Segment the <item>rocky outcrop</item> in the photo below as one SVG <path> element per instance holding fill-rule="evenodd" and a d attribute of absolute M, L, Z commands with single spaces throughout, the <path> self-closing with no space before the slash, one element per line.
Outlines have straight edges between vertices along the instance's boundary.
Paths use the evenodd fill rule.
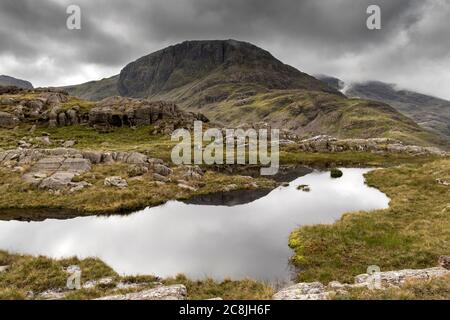
<path fill-rule="evenodd" d="M 329 300 L 329 294 L 326 290 L 325 286 L 319 282 L 314 282 L 312 283 L 300 283 L 286 288 L 276 293 L 273 297 L 274 300 Z"/>
<path fill-rule="evenodd" d="M 158 131 L 153 133 L 170 133 L 177 128 L 192 127 L 195 120 L 201 120 L 207 122 L 207 120 L 203 115 L 181 111 L 175 104 L 161 101 L 152 101 L 144 99 L 136 99 L 120 97 L 109 97 L 97 103 L 95 108 L 91 109 L 89 113 L 89 124 L 98 130 L 104 132 L 110 131 L 113 127 L 132 126 L 158 124 Z"/>
<path fill-rule="evenodd" d="M 154 134 L 169 133 L 178 128 L 193 127 L 193 120 L 200 120 L 204 122 L 208 122 L 207 118 L 201 114 L 182 111 L 174 103 L 159 101 L 152 101 L 144 99 L 136 99 L 120 97 L 108 97 L 94 105 L 90 103 L 90 108 L 82 108 L 78 105 L 66 104 L 71 99 L 65 91 L 47 89 L 43 90 L 22 90 L 14 87 L 10 88 L 1 87 L 0 94 L 24 94 L 16 96 L 0 96 L 0 104 L 9 107 L 0 113 L 0 127 L 13 127 L 21 122 L 39 122 L 43 124 L 47 124 L 51 127 L 84 124 L 89 124 L 101 132 L 108 132 L 115 127 L 149 125 L 154 125 Z M 33 98 L 26 97 L 25 94 L 32 94 Z"/>
<path fill-rule="evenodd" d="M 354 288 L 365 288 L 383 290 L 392 287 L 398 287 L 402 285 L 407 281 L 414 280 L 424 281 L 436 278 L 450 277 L 450 270 L 440 267 L 435 268 L 421 269 L 409 269 L 394 271 L 382 272 L 378 272 L 371 274 L 363 274 L 356 276 L 354 284 L 343 284 L 336 281 L 331 282 L 326 286 L 319 282 L 305 283 L 300 283 L 286 288 L 276 293 L 273 297 L 274 300 L 326 300 L 332 298 L 334 294 L 347 293 L 347 290 Z"/>
<path fill-rule="evenodd" d="M 139 292 L 122 295 L 107 296 L 95 300 L 186 300 L 187 296 L 187 290 L 185 286 L 178 284 L 179 285 L 162 286 L 152 289 Z"/>
<path fill-rule="evenodd" d="M 92 164 L 107 164 L 113 162 L 122 162 L 129 165 L 130 176 L 138 176 L 144 174 L 151 170 L 165 174 L 163 180 L 170 181 L 166 176 L 172 174 L 172 170 L 164 165 L 162 160 L 158 159 L 150 158 L 141 153 L 135 152 L 115 152 L 83 151 L 75 149 L 66 148 L 44 149 L 25 149 L 20 148 L 6 151 L 0 151 L 0 165 L 8 168 L 14 171 L 21 172 L 25 171 L 22 177 L 25 181 L 41 189 L 54 191 L 68 188 L 70 193 L 81 191 L 85 188 L 91 185 L 85 181 L 73 182 L 75 177 L 91 170 Z M 105 186 L 112 186 L 120 188 L 124 188 L 128 186 L 127 182 L 123 179 L 119 177 L 110 177 L 105 180 Z M 24 167 L 30 167 L 26 171 Z"/>
<path fill-rule="evenodd" d="M 19 124 L 20 120 L 15 115 L 5 112 L 0 111 L 0 127 L 7 128 L 13 128 Z"/>
<path fill-rule="evenodd" d="M 105 186 L 112 187 L 116 187 L 120 189 L 127 188 L 128 186 L 128 184 L 126 180 L 121 177 L 117 176 L 111 176 L 113 177 L 109 177 L 105 178 L 104 183 Z"/>
<path fill-rule="evenodd" d="M 321 135 L 309 139 L 303 140 L 298 143 L 298 150 L 306 152 L 337 152 L 354 151 L 359 152 L 361 151 L 379 153 L 404 153 L 418 155 L 433 155 L 446 156 L 448 153 L 437 148 L 431 147 L 425 147 L 406 145 L 397 140 L 386 138 L 356 139 L 339 139 L 329 136 Z"/>

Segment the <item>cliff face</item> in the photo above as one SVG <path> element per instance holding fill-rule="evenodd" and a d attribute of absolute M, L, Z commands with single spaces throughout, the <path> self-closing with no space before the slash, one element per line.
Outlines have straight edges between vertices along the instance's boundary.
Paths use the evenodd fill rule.
<path fill-rule="evenodd" d="M 275 59 L 270 53 L 251 44 L 232 40 L 217 40 L 213 41 L 187 41 L 164 49 L 143 57 L 129 64 L 121 71 L 118 83 L 119 94 L 126 96 L 150 96 L 167 92 L 194 82 L 207 80 L 210 85 L 228 83 L 245 83 L 258 84 L 270 89 L 302 89 L 335 92 L 334 90 L 312 77 Z"/>
<path fill-rule="evenodd" d="M 24 89 L 32 89 L 33 87 L 33 85 L 28 81 L 23 80 L 8 76 L 4 75 L 0 75 L 0 86 L 13 86 Z"/>

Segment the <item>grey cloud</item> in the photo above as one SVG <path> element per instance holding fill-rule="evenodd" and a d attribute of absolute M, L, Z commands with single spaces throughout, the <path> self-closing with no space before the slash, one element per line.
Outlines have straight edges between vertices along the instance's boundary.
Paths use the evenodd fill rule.
<path fill-rule="evenodd" d="M 420 78 L 444 77 L 441 82 L 450 85 L 450 79 L 444 75 L 450 73 L 448 26 L 450 15 L 449 5 L 443 0 L 279 0 L 275 1 L 247 0 L 99 0 L 95 1 L 81 0 L 1 0 L 0 10 L 0 61 L 14 61 L 9 65 L 0 65 L 0 73 L 9 72 L 21 76 L 41 85 L 66 83 L 72 79 L 89 80 L 117 73 L 126 63 L 167 45 L 190 39 L 225 39 L 232 38 L 252 42 L 272 52 L 281 60 L 307 72 L 318 73 L 331 73 L 350 80 L 371 79 L 390 81 L 395 80 L 406 86 L 414 78 L 416 88 L 450 98 L 450 94 L 443 89 L 430 88 L 430 80 L 420 86 Z M 82 31 L 70 31 L 65 28 L 66 17 L 66 5 L 78 3 L 82 9 Z M 382 30 L 370 31 L 365 27 L 366 9 L 369 4 L 379 4 L 382 10 Z"/>

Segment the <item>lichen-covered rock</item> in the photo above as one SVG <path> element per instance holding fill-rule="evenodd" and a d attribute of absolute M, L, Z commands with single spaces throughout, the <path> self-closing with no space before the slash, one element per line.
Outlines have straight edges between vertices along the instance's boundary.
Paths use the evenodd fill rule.
<path fill-rule="evenodd" d="M 450 270 L 444 269 L 445 268 L 435 267 L 437 268 L 419 269 L 409 269 L 394 271 L 380 272 L 374 275 L 364 274 L 359 275 L 355 277 L 355 284 L 361 284 L 374 283 L 374 277 L 376 277 L 378 281 L 380 281 L 381 286 L 385 287 L 394 286 L 398 286 L 409 280 L 427 280 L 440 277 L 446 276 L 450 276 Z"/>
<path fill-rule="evenodd" d="M 163 176 L 167 176 L 171 174 L 172 174 L 173 170 L 168 167 L 164 165 L 160 164 L 155 164 L 153 167 L 154 172 Z"/>
<path fill-rule="evenodd" d="M 295 285 L 285 288 L 275 294 L 273 297 L 274 300 L 325 300 L 329 299 L 329 294 L 326 290 L 325 286 L 319 282 L 313 282 L 311 283 L 299 283 Z"/>
<path fill-rule="evenodd" d="M 112 176 L 114 177 L 109 177 L 105 178 L 104 183 L 105 186 L 114 187 L 121 188 L 119 189 L 127 188 L 128 186 L 128 184 L 126 180 L 121 177 L 117 176 Z"/>
<path fill-rule="evenodd" d="M 39 186 L 40 189 L 51 190 L 61 190 L 68 186 L 71 182 L 75 175 L 75 173 L 71 172 L 57 172 L 53 174 L 50 177 L 43 179 Z"/>
<path fill-rule="evenodd" d="M 143 175 L 148 172 L 148 167 L 144 165 L 133 165 L 128 168 L 128 173 L 129 177 L 135 177 Z"/>
<path fill-rule="evenodd" d="M 141 292 L 131 293 L 123 295 L 119 295 L 103 297 L 95 300 L 186 300 L 187 294 L 187 290 L 184 285 L 178 284 L 179 285 L 163 286 L 154 289 L 146 290 Z"/>

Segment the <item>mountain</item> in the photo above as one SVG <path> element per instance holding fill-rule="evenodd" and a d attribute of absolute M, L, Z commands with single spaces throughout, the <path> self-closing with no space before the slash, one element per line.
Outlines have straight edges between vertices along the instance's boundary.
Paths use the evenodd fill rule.
<path fill-rule="evenodd" d="M 268 52 L 249 43 L 232 40 L 216 40 L 214 41 L 187 41 L 158 51 L 132 62 L 123 68 L 120 75 L 98 81 L 64 88 L 71 94 L 87 99 L 99 99 L 112 94 L 117 94 L 129 97 L 171 101 L 188 111 L 201 112 L 214 122 L 228 126 L 238 126 L 245 123 L 267 122 L 273 126 L 291 130 L 304 137 L 322 134 L 327 134 L 342 138 L 360 138 L 383 137 L 398 139 L 410 144 L 423 145 L 441 143 L 438 137 L 420 127 L 413 121 L 385 103 L 358 99 L 348 99 L 334 87 L 279 61 Z"/>
<path fill-rule="evenodd" d="M 19 88 L 26 89 L 32 89 L 33 87 L 33 85 L 28 81 L 23 80 L 8 76 L 4 75 L 0 75 L 0 86 L 15 86 Z"/>
<path fill-rule="evenodd" d="M 376 81 L 371 81 L 367 82 L 352 84 L 344 93 L 351 97 L 356 97 L 384 102 L 392 106 L 402 113 L 410 117 L 416 122 L 424 128 L 431 130 L 441 135 L 450 137 L 450 101 L 419 93 L 413 91 L 397 89 L 395 85 L 385 83 Z"/>
<path fill-rule="evenodd" d="M 119 76 L 117 75 L 112 77 L 96 81 L 92 81 L 78 85 L 76 85 L 61 87 L 60 88 L 68 92 L 72 95 L 82 98 L 96 101 L 101 100 L 107 97 L 120 95 L 117 89 L 117 83 Z"/>
<path fill-rule="evenodd" d="M 317 74 L 319 75 L 314 75 L 314 77 L 321 81 L 325 83 L 330 87 L 339 91 L 341 91 L 343 90 L 345 86 L 345 82 L 335 77 L 325 75 L 321 74 Z"/>

